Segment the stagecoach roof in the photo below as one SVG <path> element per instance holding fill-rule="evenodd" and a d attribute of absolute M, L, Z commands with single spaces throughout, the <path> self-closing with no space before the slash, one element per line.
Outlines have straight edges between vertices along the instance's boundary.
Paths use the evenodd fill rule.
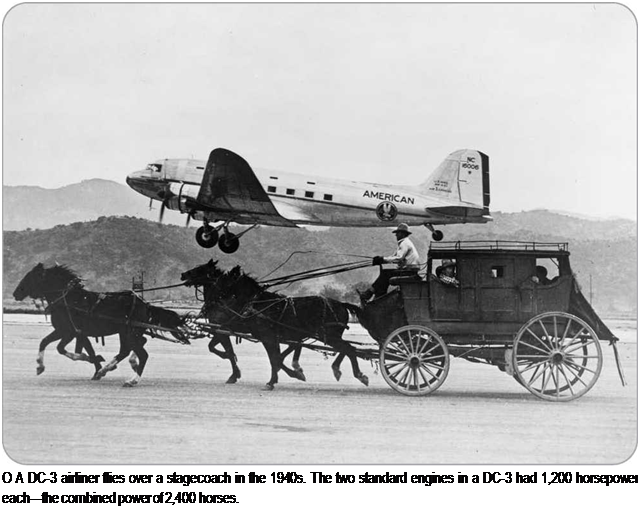
<path fill-rule="evenodd" d="M 554 243 L 523 241 L 509 241 L 494 240 L 490 241 L 457 241 L 430 243 L 429 256 L 434 257 L 444 256 L 453 257 L 457 253 L 476 254 L 503 253 L 543 256 L 569 256 L 568 243 Z"/>

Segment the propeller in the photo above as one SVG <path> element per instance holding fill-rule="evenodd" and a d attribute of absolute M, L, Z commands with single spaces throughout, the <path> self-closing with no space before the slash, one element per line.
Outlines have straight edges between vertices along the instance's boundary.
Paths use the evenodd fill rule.
<path fill-rule="evenodd" d="M 165 188 L 165 189 L 158 192 L 158 196 L 161 200 L 161 205 L 159 215 L 159 222 L 161 223 L 163 222 L 164 214 L 168 201 L 172 198 L 173 194 L 169 188 Z"/>

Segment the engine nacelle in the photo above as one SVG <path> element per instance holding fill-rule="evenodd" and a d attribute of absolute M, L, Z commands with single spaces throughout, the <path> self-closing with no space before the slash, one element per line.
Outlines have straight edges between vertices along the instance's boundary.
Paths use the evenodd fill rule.
<path fill-rule="evenodd" d="M 195 204 L 199 191 L 199 186 L 181 183 L 171 183 L 168 192 L 169 197 L 165 201 L 165 206 L 170 209 L 179 211 L 182 213 L 188 212 L 192 209 L 191 204 Z"/>

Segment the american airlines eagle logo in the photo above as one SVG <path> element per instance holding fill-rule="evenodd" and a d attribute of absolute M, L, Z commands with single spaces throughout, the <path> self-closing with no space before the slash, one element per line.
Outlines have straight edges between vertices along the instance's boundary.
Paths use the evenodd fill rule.
<path fill-rule="evenodd" d="M 376 209 L 376 214 L 378 218 L 382 221 L 392 221 L 396 218 L 397 214 L 397 207 L 393 203 L 388 201 L 384 201 L 379 204 Z"/>

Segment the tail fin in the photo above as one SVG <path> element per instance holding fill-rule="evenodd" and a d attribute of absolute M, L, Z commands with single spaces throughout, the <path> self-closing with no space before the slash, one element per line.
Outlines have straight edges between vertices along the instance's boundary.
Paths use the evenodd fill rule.
<path fill-rule="evenodd" d="M 455 202 L 460 202 L 475 209 L 481 209 L 483 215 L 489 215 L 490 194 L 489 181 L 489 157 L 480 151 L 464 149 L 453 152 L 444 160 L 427 180 L 420 185 L 420 190 L 425 194 Z"/>

